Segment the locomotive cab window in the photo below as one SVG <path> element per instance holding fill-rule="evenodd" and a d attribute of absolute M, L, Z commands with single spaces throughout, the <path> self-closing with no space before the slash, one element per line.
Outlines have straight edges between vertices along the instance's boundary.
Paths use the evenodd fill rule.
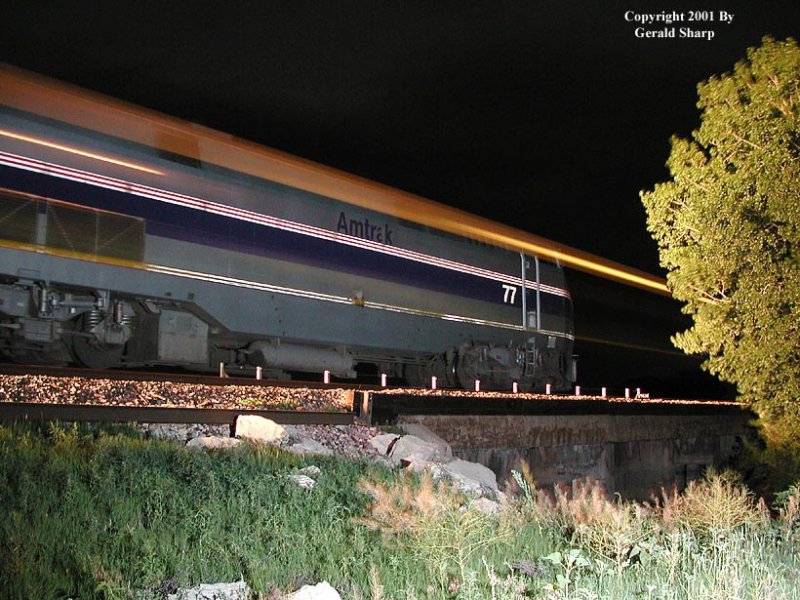
<path fill-rule="evenodd" d="M 28 244 L 35 244 L 37 235 L 37 200 L 24 195 L 14 193 L 7 190 L 0 190 L 0 237 L 6 241 Z"/>
<path fill-rule="evenodd" d="M 144 257 L 144 221 L 138 218 L 111 212 L 81 207 L 62 202 L 46 201 L 46 247 L 76 252 L 84 254 L 141 262 Z"/>
<path fill-rule="evenodd" d="M 12 242 L 42 246 L 49 248 L 93 256 L 99 256 L 141 262 L 144 258 L 145 223 L 143 219 L 113 212 L 77 206 L 69 203 L 20 193 L 9 190 L 0 190 L 0 222 L 2 226 L 0 238 Z"/>

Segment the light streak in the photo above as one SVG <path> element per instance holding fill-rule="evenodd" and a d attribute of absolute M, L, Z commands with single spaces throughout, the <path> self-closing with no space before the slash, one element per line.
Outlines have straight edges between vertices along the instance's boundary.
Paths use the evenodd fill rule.
<path fill-rule="evenodd" d="M 598 344 L 608 345 L 640 351 L 657 353 L 684 358 L 688 358 L 687 354 L 673 350 L 663 349 L 647 346 L 619 341 L 610 340 L 577 335 L 576 334 L 575 339 L 581 341 Z"/>
<path fill-rule="evenodd" d="M 0 135 L 10 138 L 42 146 L 112 164 L 156 175 L 163 175 L 163 172 L 147 167 L 107 156 L 86 151 L 76 148 L 60 144 L 43 139 L 25 135 L 6 130 L 0 129 Z"/>
<path fill-rule="evenodd" d="M 388 245 L 309 225 L 210 201 L 196 197 L 160 189 L 130 181 L 109 177 L 43 161 L 0 151 L 0 164 L 46 174 L 103 188 L 129 193 L 163 202 L 232 218 L 330 241 L 425 264 L 432 265 L 461 273 L 465 273 L 494 281 L 505 282 L 517 286 L 523 284 L 520 277 L 422 253 L 400 247 Z M 545 284 L 538 284 L 539 289 L 544 292 L 568 298 L 568 290 Z M 526 280 L 525 285 L 528 290 L 536 290 L 537 282 Z"/>
<path fill-rule="evenodd" d="M 531 241 L 531 236 L 519 231 L 516 235 L 503 232 L 504 227 L 498 226 L 491 228 L 476 228 L 465 224 L 461 228 L 453 227 L 453 229 L 462 229 L 461 234 L 466 236 L 485 240 L 506 247 L 510 247 L 551 259 L 563 265 L 607 278 L 650 290 L 664 295 L 672 296 L 664 280 L 643 272 L 576 250 L 559 248 Z"/>
<path fill-rule="evenodd" d="M 517 251 L 535 254 L 566 266 L 663 295 L 671 295 L 664 279 L 582 251 L 564 246 L 522 230 L 507 226 L 356 176 L 216 131 L 57 82 L 5 65 L 0 65 L 0 103 L 25 111 L 61 120 L 67 123 L 152 147 L 154 138 L 159 140 L 155 147 L 201 161 L 345 202 L 352 205 Z M 180 143 L 181 139 L 193 140 L 191 145 Z M 159 137 L 164 132 L 175 135 Z"/>

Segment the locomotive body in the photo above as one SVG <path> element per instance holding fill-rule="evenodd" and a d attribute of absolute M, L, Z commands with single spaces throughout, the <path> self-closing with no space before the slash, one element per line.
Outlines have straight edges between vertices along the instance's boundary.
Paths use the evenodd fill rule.
<path fill-rule="evenodd" d="M 377 210 L 349 202 L 346 194 L 326 194 L 302 181 L 320 175 L 314 165 L 253 146 L 238 159 L 215 161 L 221 134 L 146 113 L 139 113 L 70 92 L 68 103 L 56 83 L 28 92 L 33 83 L 15 70 L 0 70 L 0 351 L 14 360 L 81 364 L 94 367 L 176 365 L 199 370 L 216 370 L 220 362 L 233 367 L 263 367 L 269 376 L 328 370 L 339 377 L 353 377 L 365 365 L 419 386 L 435 375 L 443 385 L 471 387 L 478 378 L 485 389 L 508 389 L 514 381 L 523 389 L 568 387 L 574 379 L 571 305 L 561 268 L 551 262 L 413 222 L 396 209 L 399 193 L 333 171 L 350 188 L 370 187 L 386 209 Z M 86 122 L 85 113 L 115 107 L 114 128 Z M 289 173 L 286 177 L 265 176 L 261 173 Z"/>

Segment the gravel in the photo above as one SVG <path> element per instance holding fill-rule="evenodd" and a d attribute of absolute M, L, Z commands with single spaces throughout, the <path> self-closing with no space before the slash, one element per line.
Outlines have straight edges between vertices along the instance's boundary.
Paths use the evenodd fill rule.
<path fill-rule="evenodd" d="M 212 385 L 151 381 L 117 380 L 76 377 L 57 377 L 41 375 L 4 375 L 0 376 L 0 402 L 12 402 L 177 407 L 343 412 L 352 410 L 352 401 L 347 389 L 334 389 L 287 388 L 264 386 Z M 338 455 L 350 459 L 375 458 L 379 455 L 368 440 L 382 432 L 372 427 L 356 423 L 351 425 L 296 425 L 286 426 L 291 437 L 307 437 L 319 442 Z M 167 439 L 185 442 L 199 436 L 228 436 L 232 431 L 229 425 L 175 424 L 142 423 L 137 428 L 153 439 Z"/>
<path fill-rule="evenodd" d="M 368 441 L 382 432 L 374 428 L 360 424 L 347 425 L 326 426 L 322 425 L 294 425 L 289 427 L 290 434 L 296 434 L 313 439 L 333 451 L 334 454 L 353 460 L 364 458 L 374 459 L 380 456 L 378 452 Z"/>
<path fill-rule="evenodd" d="M 211 385 L 154 381 L 117 380 L 77 377 L 57 377 L 41 375 L 0 375 L 0 402 L 12 402 L 141 406 L 244 409 L 345 412 L 352 409 L 352 401 L 347 390 L 335 389 L 289 388 L 265 386 Z"/>
<path fill-rule="evenodd" d="M 375 428 L 358 423 L 350 425 L 327 426 L 323 425 L 286 425 L 289 438 L 287 444 L 301 437 L 313 439 L 332 451 L 336 455 L 352 460 L 379 458 L 379 452 L 368 442 L 371 438 L 382 433 Z M 225 437 L 231 435 L 230 426 L 224 425 L 180 424 L 140 424 L 137 428 L 151 438 L 186 442 L 196 437 L 207 436 L 218 436 Z"/>

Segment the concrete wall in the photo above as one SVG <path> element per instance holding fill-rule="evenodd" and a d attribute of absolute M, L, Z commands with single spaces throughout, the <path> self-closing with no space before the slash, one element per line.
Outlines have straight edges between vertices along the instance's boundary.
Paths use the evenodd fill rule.
<path fill-rule="evenodd" d="M 633 415 L 625 414 L 569 415 L 401 415 L 399 421 L 423 424 L 451 444 L 455 456 L 481 463 L 494 470 L 501 485 L 508 480 L 512 469 L 520 470 L 520 460 L 527 460 L 539 487 L 549 487 L 556 483 L 591 477 L 604 483 L 608 492 L 621 494 L 624 498 L 645 499 L 662 488 L 683 487 L 710 466 L 722 467 L 731 457 L 738 438 L 746 434 L 749 412 L 727 411 L 721 414 Z"/>

